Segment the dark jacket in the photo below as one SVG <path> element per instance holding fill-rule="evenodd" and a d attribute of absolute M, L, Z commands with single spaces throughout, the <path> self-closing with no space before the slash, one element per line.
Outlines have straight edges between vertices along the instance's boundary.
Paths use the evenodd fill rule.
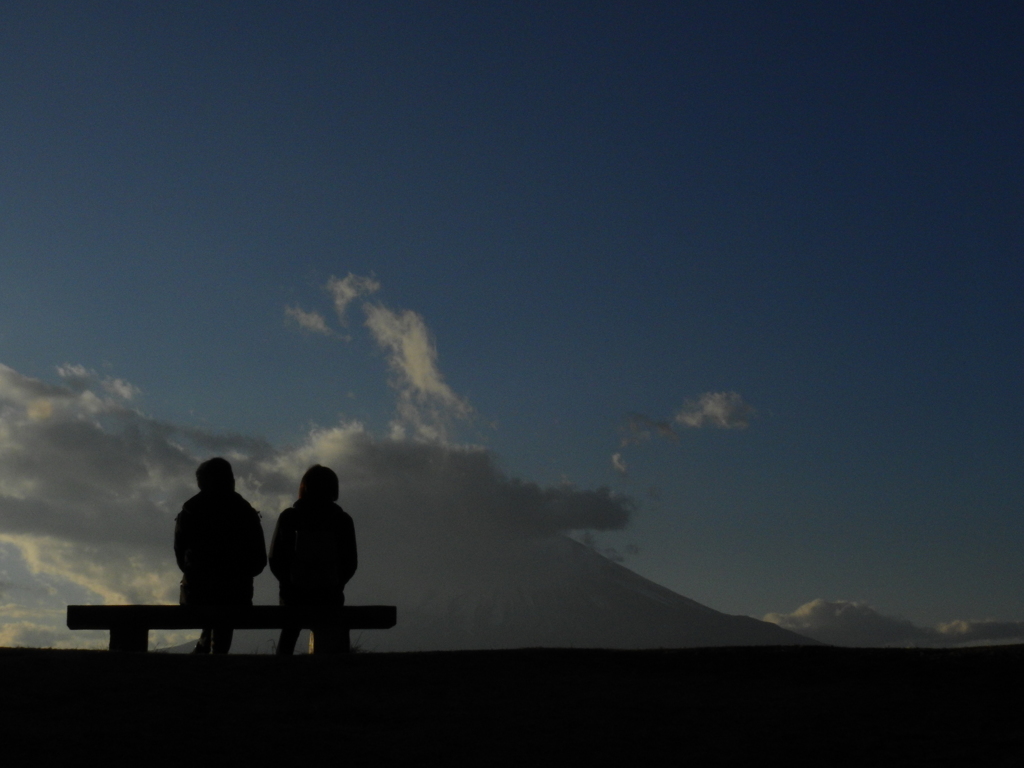
<path fill-rule="evenodd" d="M 270 547 L 270 568 L 280 583 L 281 605 L 308 605 L 344 603 L 343 589 L 357 569 L 357 553 L 353 519 L 333 502 L 301 499 L 279 516 Z"/>
<path fill-rule="evenodd" d="M 197 604 L 251 604 L 253 592 L 253 578 L 264 570 L 267 560 L 264 535 L 258 512 L 236 492 L 216 492 L 207 490 L 199 493 L 186 502 L 176 520 L 174 548 L 178 566 L 183 571 L 181 602 Z"/>

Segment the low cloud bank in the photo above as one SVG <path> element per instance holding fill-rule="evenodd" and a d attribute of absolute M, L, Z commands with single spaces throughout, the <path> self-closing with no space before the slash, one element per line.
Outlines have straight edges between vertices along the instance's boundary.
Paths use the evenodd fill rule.
<path fill-rule="evenodd" d="M 249 436 L 217 434 L 151 419 L 131 406 L 136 390 L 125 382 L 101 380 L 79 365 L 62 367 L 63 383 L 49 384 L 0 365 L 0 556 L 4 606 L 0 606 L 0 644 L 80 646 L 103 642 L 96 634 L 74 635 L 63 628 L 63 608 L 70 602 L 143 603 L 176 602 L 179 575 L 171 549 L 174 519 L 183 502 L 195 492 L 194 470 L 201 459 L 223 454 L 234 466 L 240 492 L 262 511 L 268 540 L 277 514 L 293 502 L 301 475 L 314 462 L 333 467 L 341 480 L 341 503 L 356 519 L 362 566 L 353 583 L 352 592 L 376 603 L 401 598 L 406 605 L 422 589 L 446 580 L 464 582 L 484 578 L 502 568 L 503 555 L 523 542 L 547 539 L 571 531 L 622 529 L 629 520 L 633 502 L 604 488 L 546 487 L 505 475 L 487 450 L 435 441 L 375 437 L 356 422 L 311 431 L 299 446 L 281 448 Z M 275 603 L 276 581 L 261 575 L 257 600 Z"/>
<path fill-rule="evenodd" d="M 968 645 L 1017 643 L 1024 642 L 1024 622 L 970 621 L 955 621 L 931 627 L 919 627 L 905 619 L 884 615 L 865 603 L 816 599 L 801 606 L 791 613 L 768 613 L 764 620 L 827 644 L 858 647 L 943 647 Z"/>

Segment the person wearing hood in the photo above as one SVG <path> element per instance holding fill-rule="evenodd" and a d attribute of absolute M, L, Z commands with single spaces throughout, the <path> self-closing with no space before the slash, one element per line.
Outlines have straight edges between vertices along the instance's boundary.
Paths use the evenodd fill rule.
<path fill-rule="evenodd" d="M 177 563 L 183 573 L 179 602 L 183 605 L 253 605 L 253 578 L 264 570 L 267 562 L 265 539 L 259 514 L 235 489 L 235 480 L 230 462 L 218 456 L 204 462 L 195 470 L 199 493 L 187 500 L 176 519 L 174 546 Z M 230 650 L 234 629 L 229 627 L 203 628 L 195 653 L 225 654 Z"/>
<path fill-rule="evenodd" d="M 299 489 L 299 499 L 279 516 L 270 547 L 269 561 L 271 570 L 280 582 L 280 604 L 284 606 L 312 605 L 313 606 L 344 606 L 344 588 L 357 569 L 357 552 L 353 520 L 336 502 L 339 496 L 338 476 L 328 467 L 314 465 L 303 476 Z M 285 626 L 282 630 L 277 649 L 278 655 L 292 655 L 301 628 Z M 312 628 L 311 650 L 319 634 L 321 644 L 343 645 L 348 633 L 335 638 L 329 630 Z"/>

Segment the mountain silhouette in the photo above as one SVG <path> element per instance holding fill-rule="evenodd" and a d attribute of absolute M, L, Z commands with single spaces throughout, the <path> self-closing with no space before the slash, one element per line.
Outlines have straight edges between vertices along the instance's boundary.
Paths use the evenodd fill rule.
<path fill-rule="evenodd" d="M 568 537 L 555 537 L 491 553 L 490 568 L 471 567 L 472 578 L 460 578 L 457 567 L 433 580 L 423 579 L 421 589 L 397 589 L 393 599 L 398 608 L 398 626 L 383 632 L 366 631 L 355 641 L 368 650 L 392 651 L 492 649 L 526 647 L 676 648 L 709 646 L 814 645 L 818 642 L 754 618 L 724 614 L 676 593 L 633 572 Z M 350 594 L 349 604 L 392 601 L 373 597 L 372 581 L 364 579 Z"/>

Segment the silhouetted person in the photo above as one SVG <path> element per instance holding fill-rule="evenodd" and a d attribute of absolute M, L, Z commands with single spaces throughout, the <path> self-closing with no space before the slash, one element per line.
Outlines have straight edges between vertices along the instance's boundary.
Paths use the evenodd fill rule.
<path fill-rule="evenodd" d="M 264 535 L 258 512 L 234 490 L 235 482 L 231 466 L 225 459 L 217 457 L 204 462 L 195 470 L 199 493 L 186 501 L 176 520 L 174 546 L 177 562 L 184 575 L 181 582 L 180 601 L 181 605 L 251 605 L 253 597 L 253 578 L 264 570 L 267 560 Z M 233 636 L 233 627 L 203 628 L 195 653 L 228 653 Z"/>
<path fill-rule="evenodd" d="M 306 472 L 301 481 L 298 501 L 279 516 L 270 547 L 270 568 L 280 583 L 280 604 L 284 606 L 309 605 L 344 606 L 344 587 L 357 569 L 356 541 L 352 518 L 335 503 L 339 495 L 338 477 L 328 468 L 316 464 Z M 292 655 L 300 631 L 300 627 L 284 627 L 276 650 L 279 655 Z M 318 638 L 337 641 L 337 637 L 330 637 L 330 631 L 312 628 L 314 644 Z"/>

